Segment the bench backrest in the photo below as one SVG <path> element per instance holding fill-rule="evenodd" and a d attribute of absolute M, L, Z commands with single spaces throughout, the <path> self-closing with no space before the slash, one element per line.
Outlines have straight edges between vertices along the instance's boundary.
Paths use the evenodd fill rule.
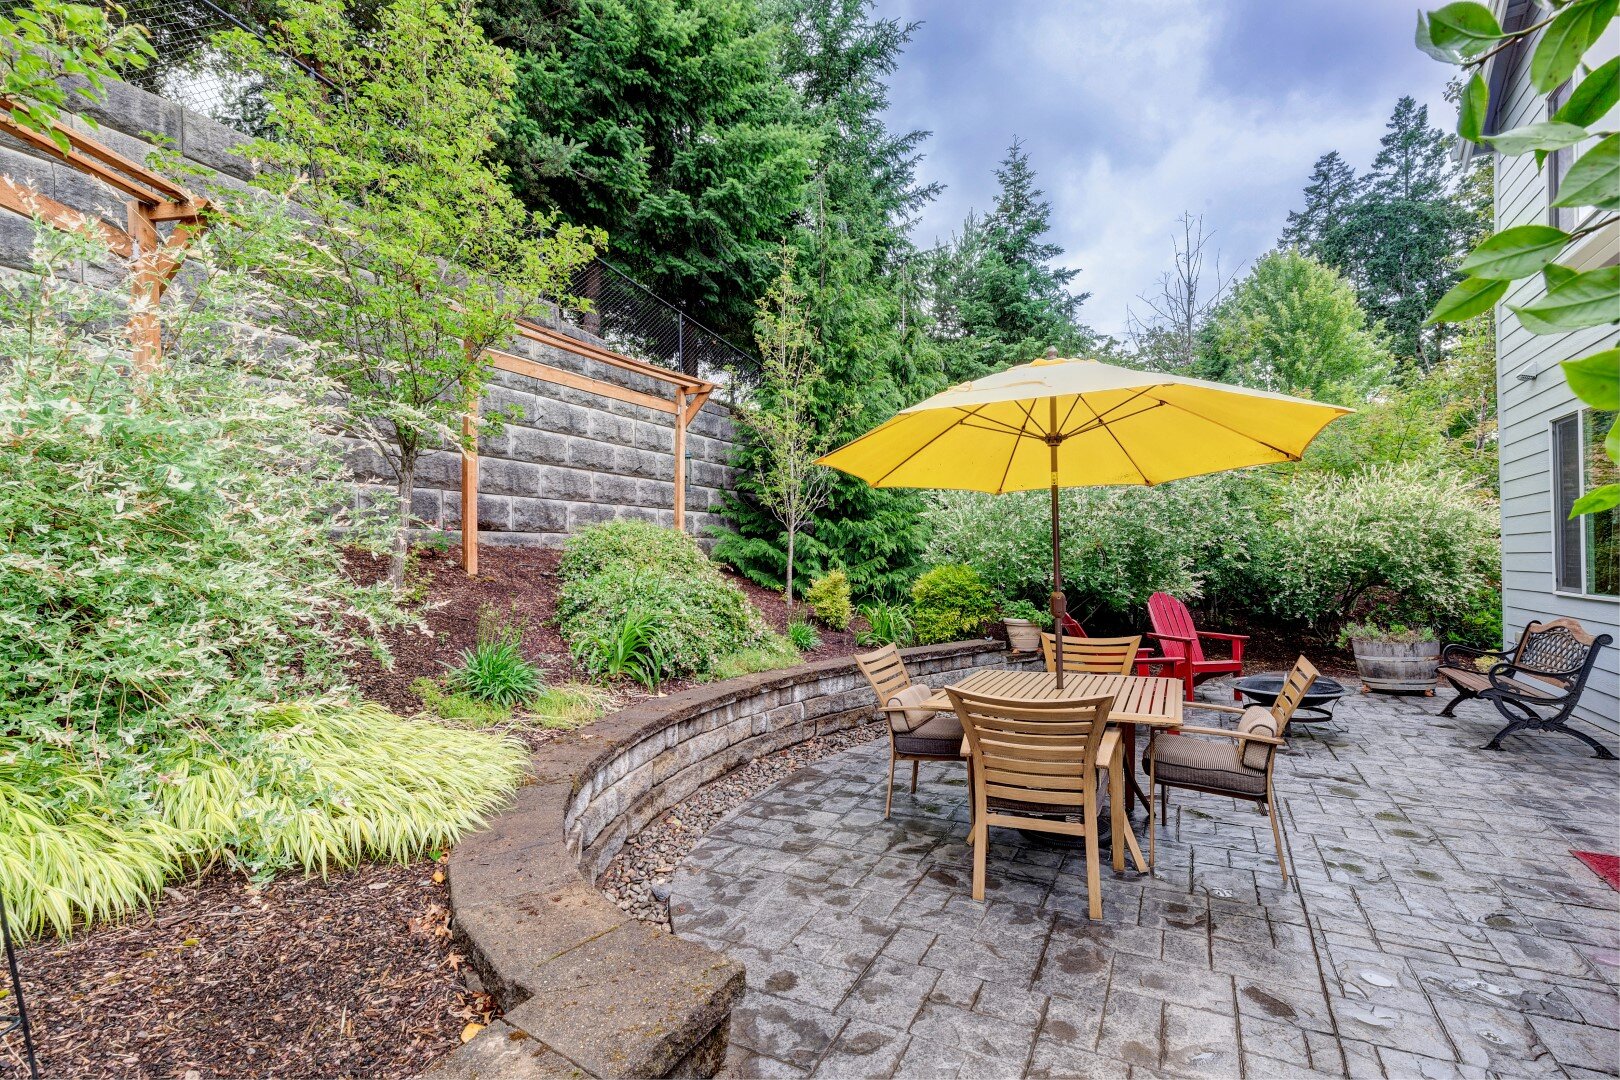
<path fill-rule="evenodd" d="M 1525 674 L 1564 690 L 1581 680 L 1589 668 L 1592 654 L 1611 640 L 1607 634 L 1595 638 L 1575 619 L 1561 618 L 1544 623 L 1533 620 L 1527 625 L 1514 654 L 1514 665 L 1528 669 L 1565 673 L 1557 676 Z"/>

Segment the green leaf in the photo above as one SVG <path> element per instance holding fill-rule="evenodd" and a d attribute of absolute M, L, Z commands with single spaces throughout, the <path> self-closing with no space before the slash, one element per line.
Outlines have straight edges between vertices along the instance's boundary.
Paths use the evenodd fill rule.
<path fill-rule="evenodd" d="M 1491 137 L 1487 140 L 1499 152 L 1509 155 L 1519 155 L 1532 151 L 1551 151 L 1574 145 L 1590 137 L 1590 133 L 1583 127 L 1556 121 L 1541 121 L 1510 130 Z"/>
<path fill-rule="evenodd" d="M 1570 518 L 1606 511 L 1620 505 L 1620 484 L 1608 484 L 1588 492 L 1576 501 L 1571 507 Z"/>
<path fill-rule="evenodd" d="M 1560 229 L 1544 225 L 1525 225 L 1504 230 L 1480 244 L 1461 264 L 1460 270 L 1476 277 L 1498 280 L 1510 280 L 1528 276 L 1538 272 L 1560 253 L 1571 237 Z"/>
<path fill-rule="evenodd" d="M 1532 303 L 1512 309 L 1527 330 L 1538 335 L 1561 333 L 1620 321 L 1620 266 L 1612 266 L 1577 274 Z"/>
<path fill-rule="evenodd" d="M 1578 271 L 1571 268 L 1554 263 L 1550 263 L 1542 269 L 1547 291 L 1551 291 L 1578 275 Z"/>
<path fill-rule="evenodd" d="M 1414 38 L 1416 46 L 1432 58 L 1446 64 L 1460 64 L 1465 60 L 1458 49 L 1440 46 L 1436 42 L 1429 16 L 1420 11 L 1417 17 L 1417 27 Z"/>
<path fill-rule="evenodd" d="M 1466 85 L 1460 99 L 1459 110 L 1458 133 L 1460 137 L 1470 142 L 1478 143 L 1482 141 L 1483 126 L 1489 100 L 1489 91 L 1484 79 L 1480 72 L 1475 72 Z"/>
<path fill-rule="evenodd" d="M 1605 210 L 1620 210 L 1620 133 L 1607 137 L 1581 155 L 1571 166 L 1560 182 L 1554 206 L 1593 207 Z"/>
<path fill-rule="evenodd" d="M 1551 120 L 1584 126 L 1589 125 L 1601 119 L 1620 101 L 1620 56 L 1616 56 L 1586 75 L 1574 89 L 1568 101 L 1552 116 Z"/>
<path fill-rule="evenodd" d="M 1454 322 L 1463 321 L 1490 310 L 1508 289 L 1509 281 L 1469 277 L 1460 282 L 1441 298 L 1423 325 L 1431 325 L 1441 322 Z"/>
<path fill-rule="evenodd" d="M 1563 362 L 1561 366 L 1571 390 L 1584 402 L 1597 409 L 1608 411 L 1620 410 L 1620 349 L 1609 349 L 1585 357 Z"/>
<path fill-rule="evenodd" d="M 1505 36 L 1496 18 L 1489 8 L 1477 2 L 1454 2 L 1428 14 L 1428 29 L 1431 43 L 1439 49 L 1456 52 L 1464 58 L 1471 58 L 1485 51 Z"/>
<path fill-rule="evenodd" d="M 1574 74 L 1584 54 L 1599 37 L 1616 11 L 1617 0 L 1577 0 L 1560 13 L 1546 29 L 1531 58 L 1531 75 L 1534 86 L 1543 94 L 1550 94 Z"/>

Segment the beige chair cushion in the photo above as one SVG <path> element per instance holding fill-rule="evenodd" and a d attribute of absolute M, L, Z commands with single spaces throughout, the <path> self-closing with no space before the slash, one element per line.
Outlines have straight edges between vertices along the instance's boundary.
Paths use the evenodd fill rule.
<path fill-rule="evenodd" d="M 1248 707 L 1241 716 L 1237 726 L 1237 732 L 1277 736 L 1277 720 L 1268 709 L 1258 705 Z M 1247 742 L 1242 744 L 1242 764 L 1249 769 L 1265 770 L 1273 747 L 1259 742 Z"/>
<path fill-rule="evenodd" d="M 896 752 L 902 754 L 955 758 L 960 755 L 964 733 L 958 716 L 953 712 L 942 712 L 935 714 L 920 726 L 905 734 L 895 733 L 894 740 Z"/>
<path fill-rule="evenodd" d="M 897 734 L 909 733 L 919 727 L 936 715 L 935 710 L 911 707 L 920 705 L 932 696 L 932 691 L 928 686 L 913 683 L 891 695 L 885 705 L 890 708 L 905 707 L 904 712 L 891 712 L 887 713 L 892 730 Z"/>
<path fill-rule="evenodd" d="M 1265 771 L 1245 768 L 1235 743 L 1224 739 L 1214 740 L 1182 735 L 1160 735 L 1150 745 L 1155 780 L 1175 785 L 1189 785 L 1206 789 L 1231 791 L 1251 795 L 1263 795 L 1265 791 Z M 1149 767 L 1149 761 L 1144 760 L 1144 771 Z"/>

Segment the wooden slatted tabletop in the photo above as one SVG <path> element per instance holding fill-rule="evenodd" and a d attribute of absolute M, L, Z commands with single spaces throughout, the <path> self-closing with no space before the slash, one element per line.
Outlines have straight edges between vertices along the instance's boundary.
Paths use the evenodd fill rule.
<path fill-rule="evenodd" d="M 1026 671 L 982 668 L 952 686 L 956 689 L 982 695 L 1025 700 L 1075 700 L 1111 694 L 1116 700 L 1109 719 L 1111 724 L 1142 724 L 1155 727 L 1176 727 L 1182 724 L 1183 689 L 1180 679 L 1066 672 L 1065 685 L 1061 691 L 1057 688 L 1055 674 L 1045 671 Z M 942 689 L 928 700 L 925 707 L 937 710 L 949 710 L 953 707 Z"/>

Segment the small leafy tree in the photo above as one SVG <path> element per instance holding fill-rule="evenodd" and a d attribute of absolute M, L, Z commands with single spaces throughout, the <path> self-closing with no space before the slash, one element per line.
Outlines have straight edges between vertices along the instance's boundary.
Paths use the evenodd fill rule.
<path fill-rule="evenodd" d="M 389 577 L 402 585 L 416 472 L 421 455 L 447 444 L 470 445 L 460 421 L 473 410 L 492 372 L 484 352 L 511 338 L 515 317 L 534 310 L 538 297 L 558 294 L 571 270 L 590 258 L 601 234 L 526 210 L 505 185 L 505 170 L 492 160 L 515 76 L 508 55 L 483 37 L 469 5 L 450 6 L 438 0 L 396 0 L 364 20 L 338 0 L 292 0 L 266 42 L 244 32 L 228 36 L 227 45 L 264 84 L 270 134 L 248 150 L 265 164 L 259 184 L 294 201 L 300 227 L 280 234 L 277 246 L 258 267 L 283 293 L 277 324 L 298 337 L 322 344 L 322 368 L 348 397 L 352 424 L 376 447 L 396 476 L 399 504 Z M 283 53 L 316 59 L 325 82 L 280 59 Z M 246 198 L 233 207 L 242 216 L 261 212 Z"/>
<path fill-rule="evenodd" d="M 792 250 L 784 248 L 779 258 L 779 274 L 758 304 L 756 337 L 763 360 L 758 406 L 745 408 L 741 418 L 758 443 L 760 453 L 755 466 L 756 498 L 783 526 L 786 549 L 785 597 L 790 610 L 793 606 L 795 549 L 798 535 L 830 499 L 830 471 L 815 463 L 826 447 L 812 411 L 814 384 L 822 374 L 811 353 L 813 335 L 806 319 L 803 294 L 795 280 Z"/>
<path fill-rule="evenodd" d="M 106 82 L 121 71 L 144 67 L 154 56 L 152 47 L 139 26 L 117 25 L 109 15 L 122 16 L 122 7 L 67 3 L 56 0 L 31 0 L 0 16 L 0 94 L 11 117 L 25 126 L 50 135 L 62 150 L 68 150 L 67 136 L 52 128 L 68 101 L 67 77 L 81 77 L 88 85 L 88 95 L 98 98 Z"/>
<path fill-rule="evenodd" d="M 1520 30 L 1505 32 L 1490 8 L 1478 2 L 1456 2 L 1418 16 L 1417 47 L 1440 61 L 1461 66 L 1469 75 L 1460 98 L 1458 134 L 1469 141 L 1487 143 L 1504 156 L 1535 154 L 1539 167 L 1549 153 L 1593 142 L 1564 173 L 1552 205 L 1591 212 L 1569 232 L 1543 223 L 1508 228 L 1479 244 L 1460 266 L 1468 276 L 1437 302 L 1428 323 L 1461 321 L 1491 310 L 1517 280 L 1542 275 L 1545 293 L 1527 303 L 1509 306 L 1523 328 L 1534 335 L 1552 335 L 1620 322 L 1620 265 L 1580 271 L 1556 262 L 1573 243 L 1620 220 L 1620 132 L 1596 128 L 1620 101 L 1620 56 L 1591 69 L 1584 64 L 1585 54 L 1600 40 L 1616 14 L 1615 0 L 1552 0 L 1549 15 Z M 1482 132 L 1491 94 L 1481 68 L 1492 56 L 1540 34 L 1529 60 L 1532 83 L 1538 92 L 1548 95 L 1581 73 L 1567 101 L 1548 119 L 1486 137 Z M 1561 364 L 1576 397 L 1601 410 L 1620 409 L 1620 349 L 1611 347 Z M 1586 494 L 1572 506 L 1571 516 L 1608 511 L 1620 506 L 1620 484 L 1607 484 Z M 1620 460 L 1620 435 L 1611 430 L 1604 447 L 1611 460 Z"/>

